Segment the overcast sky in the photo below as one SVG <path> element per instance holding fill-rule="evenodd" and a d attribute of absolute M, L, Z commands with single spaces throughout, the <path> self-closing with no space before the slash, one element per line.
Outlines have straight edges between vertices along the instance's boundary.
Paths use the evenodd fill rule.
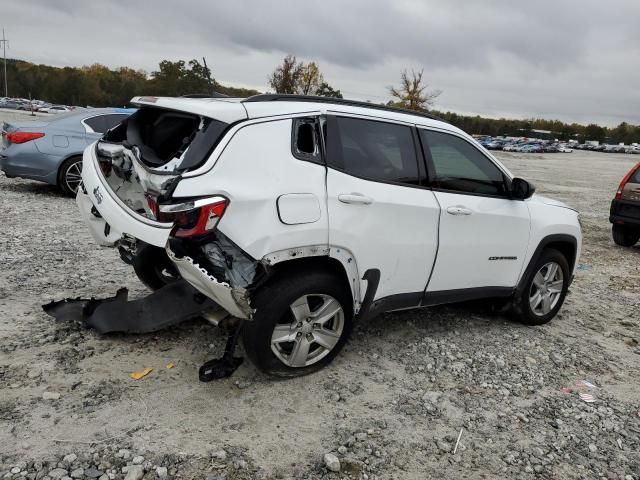
<path fill-rule="evenodd" d="M 424 69 L 429 85 L 444 92 L 435 104 L 437 109 L 499 117 L 538 117 L 615 125 L 623 121 L 640 124 L 640 0 L 540 0 L 533 2 L 506 0 L 323 0 L 314 2 L 274 0 L 228 0 L 224 1 L 126 0 L 0 0 L 0 20 L 10 40 L 7 56 L 58 66 L 79 66 L 98 62 L 113 67 L 124 65 L 153 71 L 161 59 L 188 59 L 205 57 L 218 82 L 267 90 L 267 76 L 288 52 L 306 60 L 316 60 L 328 82 L 348 97 L 379 102 L 389 100 L 388 87 L 397 83 L 402 69 Z"/>

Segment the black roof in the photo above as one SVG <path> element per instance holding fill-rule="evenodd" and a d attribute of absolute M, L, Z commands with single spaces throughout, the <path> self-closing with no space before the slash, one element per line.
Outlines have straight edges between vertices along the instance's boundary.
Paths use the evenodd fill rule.
<path fill-rule="evenodd" d="M 401 113 L 423 117 L 444 122 L 444 120 L 436 116 L 427 113 L 395 107 L 355 100 L 343 99 L 332 97 L 313 96 L 309 95 L 281 94 L 260 94 L 246 98 L 241 102 L 258 102 L 281 101 L 304 102 L 308 102 L 327 103 L 340 105 L 360 107 L 393 112 Z"/>

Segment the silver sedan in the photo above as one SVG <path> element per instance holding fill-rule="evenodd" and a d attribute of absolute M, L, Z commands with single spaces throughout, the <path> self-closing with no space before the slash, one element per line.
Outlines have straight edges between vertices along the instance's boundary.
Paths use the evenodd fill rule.
<path fill-rule="evenodd" d="M 81 181 L 82 153 L 87 146 L 100 138 L 102 134 L 127 118 L 136 109 L 106 108 L 88 109 L 61 114 L 40 121 L 17 123 L 2 123 L 2 145 L 0 149 L 0 168 L 7 177 L 18 177 L 45 182 L 60 187 L 65 194 L 74 197 Z"/>

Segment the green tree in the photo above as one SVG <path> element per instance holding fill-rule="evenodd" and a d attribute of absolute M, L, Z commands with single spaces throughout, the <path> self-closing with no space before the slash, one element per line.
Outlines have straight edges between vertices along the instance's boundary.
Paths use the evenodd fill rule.
<path fill-rule="evenodd" d="M 269 85 L 277 94 L 297 94 L 304 68 L 304 63 L 298 62 L 295 56 L 289 54 L 283 59 L 283 63 L 277 67 L 268 78 Z"/>
<path fill-rule="evenodd" d="M 424 70 L 417 72 L 412 70 L 410 76 L 405 69 L 401 74 L 401 84 L 399 88 L 389 87 L 390 94 L 397 99 L 393 104 L 403 108 L 419 111 L 426 111 L 435 103 L 435 99 L 443 92 L 439 90 L 427 91 L 428 85 L 423 82 L 423 76 Z"/>
<path fill-rule="evenodd" d="M 340 91 L 331 87 L 328 83 L 322 82 L 316 91 L 315 95 L 326 97 L 343 98 L 343 97 Z"/>

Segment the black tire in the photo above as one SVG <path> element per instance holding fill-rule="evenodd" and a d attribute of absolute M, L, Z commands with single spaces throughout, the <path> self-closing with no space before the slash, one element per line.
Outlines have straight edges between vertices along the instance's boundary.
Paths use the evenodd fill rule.
<path fill-rule="evenodd" d="M 317 271 L 313 272 L 292 272 L 263 286 L 256 294 L 252 305 L 256 310 L 255 319 L 245 322 L 242 334 L 244 347 L 247 355 L 258 369 L 270 375 L 280 377 L 293 377 L 307 375 L 322 368 L 331 362 L 340 351 L 349 337 L 353 322 L 352 298 L 349 286 L 329 272 Z M 309 365 L 294 367 L 286 364 L 272 351 L 272 335 L 277 325 L 285 325 L 295 320 L 290 308 L 293 303 L 305 296 L 309 296 L 308 305 L 312 306 L 314 298 L 322 300 L 319 296 L 331 297 L 340 304 L 343 314 L 340 321 L 342 326 L 337 343 L 321 358 Z M 321 346 L 311 341 L 310 356 Z M 335 316 L 330 322 L 338 321 Z"/>
<path fill-rule="evenodd" d="M 625 225 L 613 224 L 612 229 L 612 233 L 613 239 L 616 244 L 620 246 L 626 247 L 630 247 L 636 244 L 640 238 L 640 229 L 633 229 Z"/>
<path fill-rule="evenodd" d="M 81 179 L 75 176 L 80 174 L 82 170 L 82 156 L 77 156 L 66 159 L 61 165 L 58 171 L 58 186 L 66 196 L 75 197 Z"/>
<path fill-rule="evenodd" d="M 557 250 L 549 248 L 542 252 L 540 256 L 536 261 L 526 272 L 523 280 L 514 299 L 514 312 L 517 320 L 528 325 L 541 325 L 550 321 L 559 311 L 564 301 L 569 287 L 571 271 L 567 260 L 563 254 Z M 552 263 L 556 264 L 561 271 L 563 282 L 557 300 L 549 312 L 543 314 L 539 311 L 535 312 L 531 305 L 531 301 L 538 288 L 534 284 L 534 280 L 539 272 L 547 265 Z"/>
<path fill-rule="evenodd" d="M 177 269 L 163 248 L 158 247 L 141 242 L 138 245 L 132 264 L 134 270 L 140 281 L 153 291 L 157 290 L 168 284 L 173 282 L 181 278 Z"/>

